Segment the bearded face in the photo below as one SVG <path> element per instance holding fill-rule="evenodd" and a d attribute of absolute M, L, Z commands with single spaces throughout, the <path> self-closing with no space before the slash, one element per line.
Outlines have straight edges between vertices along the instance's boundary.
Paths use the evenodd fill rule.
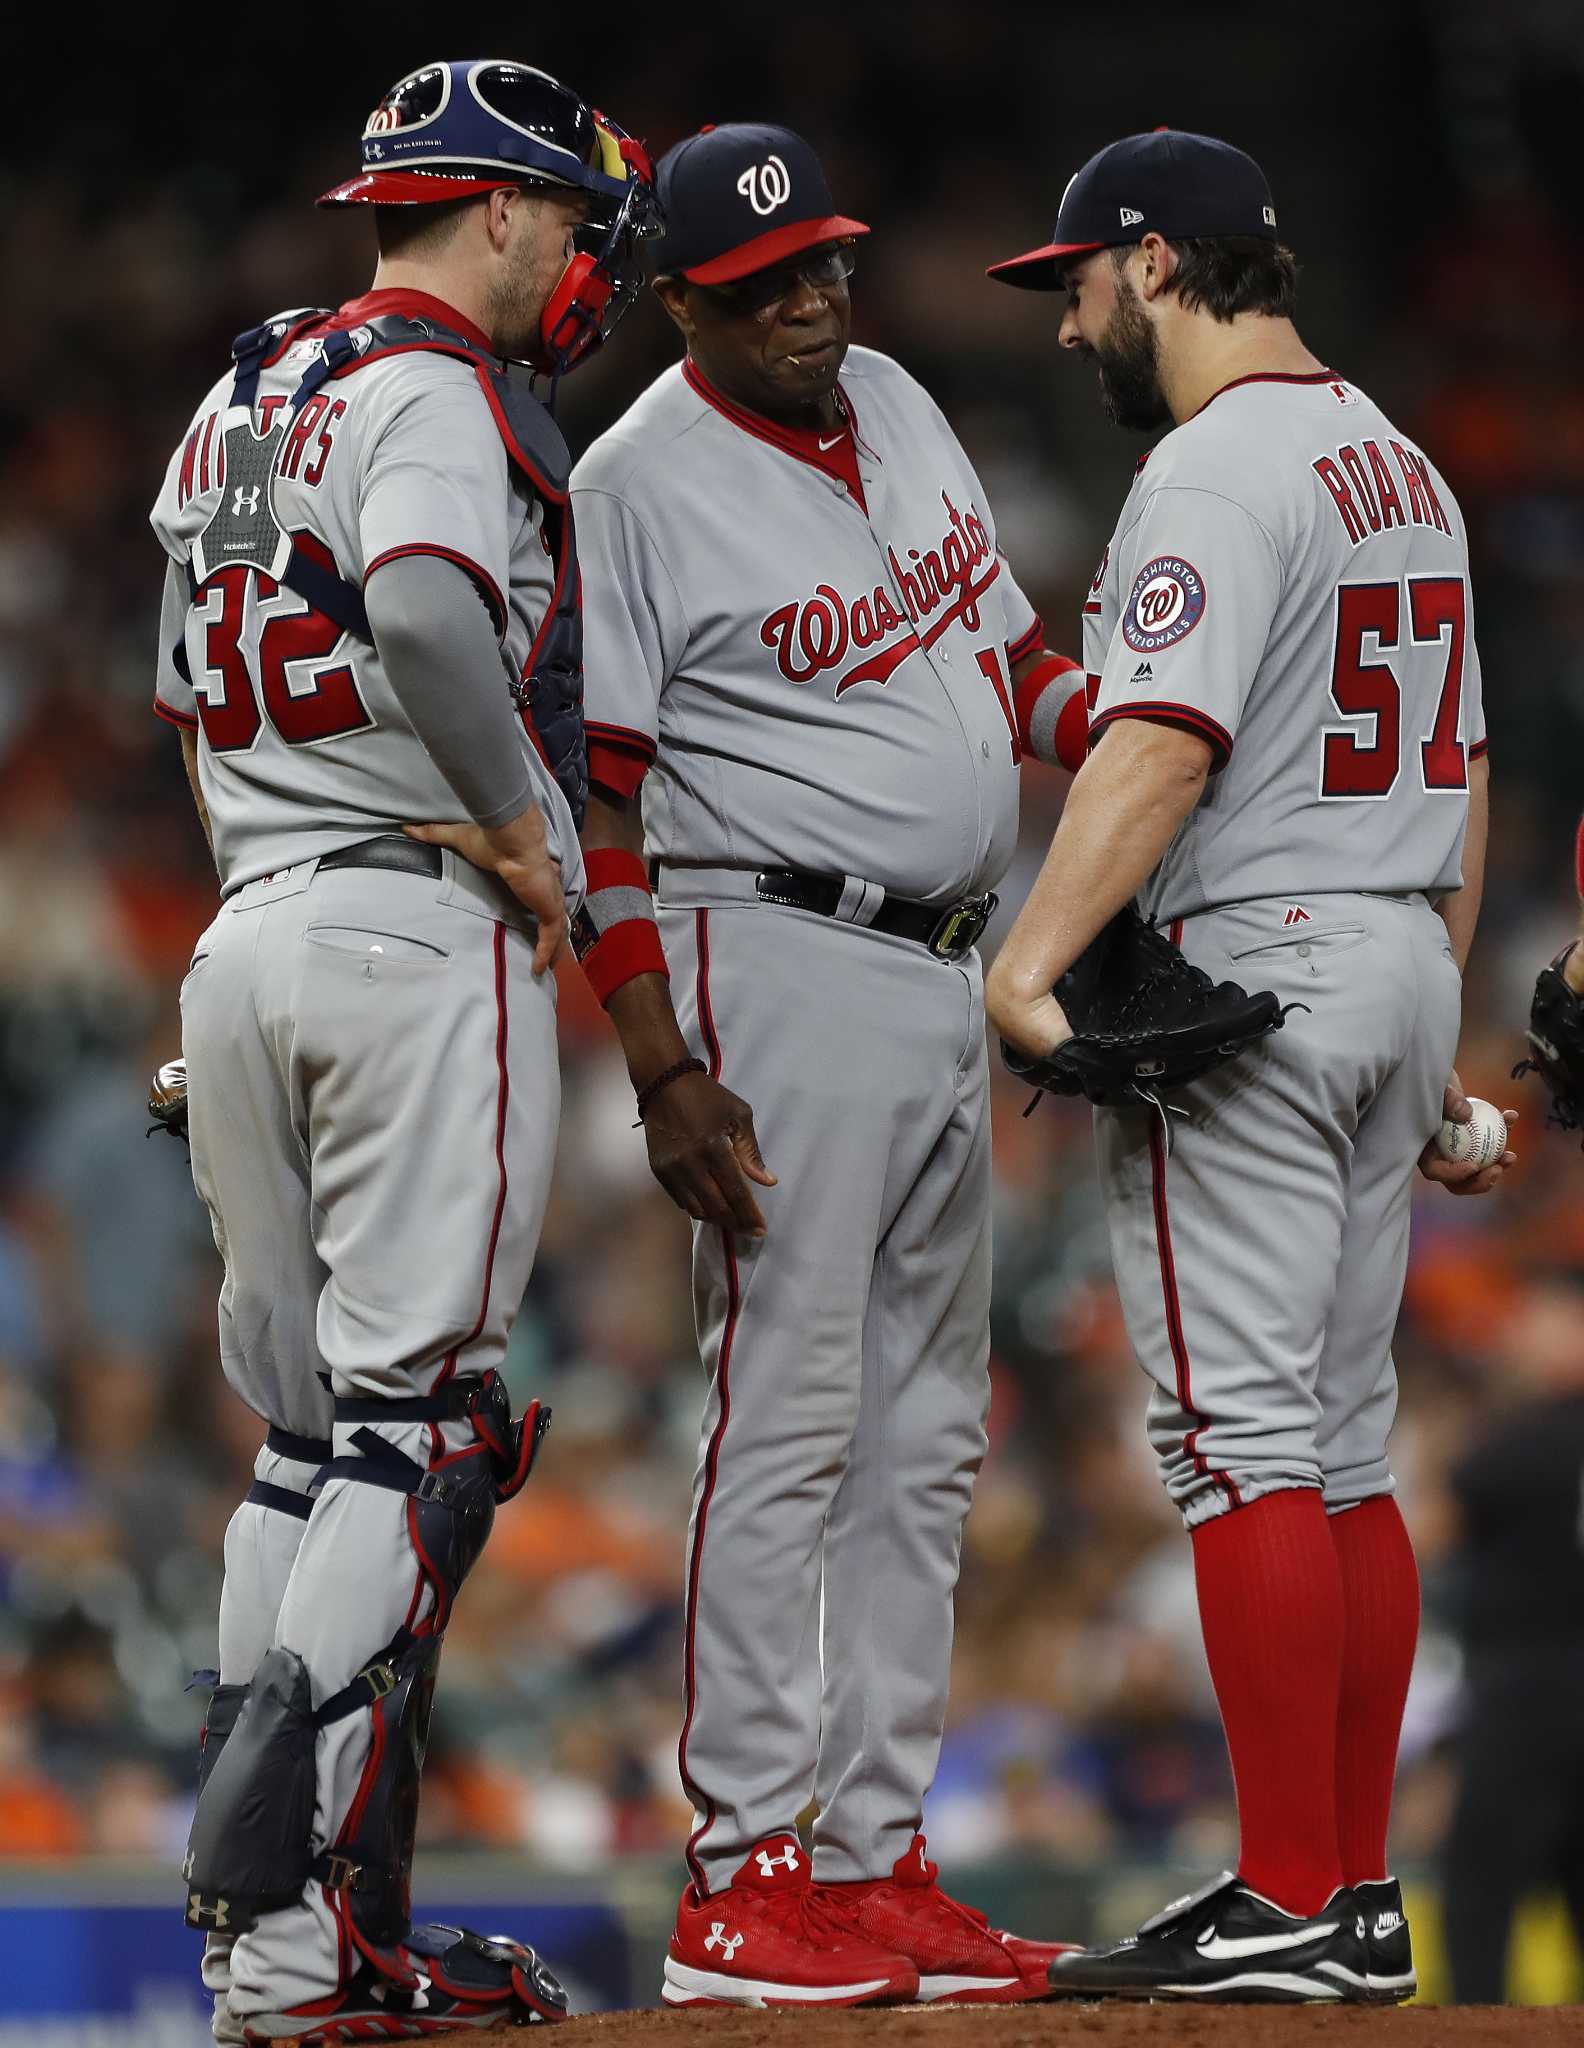
<path fill-rule="evenodd" d="M 1090 352 L 1098 364 L 1102 403 L 1107 415 L 1120 427 L 1153 432 L 1172 418 L 1160 382 L 1157 335 L 1127 277 L 1119 269 L 1115 270 L 1115 304 L 1105 327 Z"/>

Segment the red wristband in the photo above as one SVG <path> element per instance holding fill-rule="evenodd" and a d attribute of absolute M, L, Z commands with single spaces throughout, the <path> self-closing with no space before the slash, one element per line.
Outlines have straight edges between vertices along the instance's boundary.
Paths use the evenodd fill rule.
<path fill-rule="evenodd" d="M 598 937 L 580 959 L 585 974 L 601 1006 L 607 1006 L 618 989 L 641 974 L 655 972 L 668 978 L 668 968 L 656 924 L 650 921 L 635 918 L 620 923 Z"/>

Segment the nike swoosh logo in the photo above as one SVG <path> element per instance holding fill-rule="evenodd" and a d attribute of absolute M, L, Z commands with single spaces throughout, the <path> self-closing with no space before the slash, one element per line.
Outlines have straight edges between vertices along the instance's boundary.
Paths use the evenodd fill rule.
<path fill-rule="evenodd" d="M 821 451 L 827 451 L 838 444 L 843 437 L 840 433 L 828 440 L 820 438 L 818 444 Z"/>
<path fill-rule="evenodd" d="M 1220 1937 L 1211 1929 L 1200 1936 L 1196 1944 L 1199 1953 L 1209 1960 L 1239 1960 L 1276 1951 L 1298 1948 L 1328 1937 L 1336 1932 L 1339 1923 L 1325 1923 L 1289 1933 L 1235 1938 Z"/>

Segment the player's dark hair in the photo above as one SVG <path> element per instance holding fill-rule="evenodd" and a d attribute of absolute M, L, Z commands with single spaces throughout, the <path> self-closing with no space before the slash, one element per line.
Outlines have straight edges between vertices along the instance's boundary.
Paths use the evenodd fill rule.
<path fill-rule="evenodd" d="M 1177 294 L 1186 310 L 1206 309 L 1217 321 L 1229 322 L 1237 315 L 1250 312 L 1291 319 L 1296 317 L 1298 262 L 1289 248 L 1253 235 L 1169 240 L 1179 262 L 1166 289 Z M 1111 249 L 1113 263 L 1119 268 L 1131 253 L 1131 246 Z"/>
<path fill-rule="evenodd" d="M 420 205 L 376 205 L 373 209 L 378 250 L 382 257 L 435 254 L 453 239 L 465 211 L 478 203 L 476 194 L 452 200 Z"/>

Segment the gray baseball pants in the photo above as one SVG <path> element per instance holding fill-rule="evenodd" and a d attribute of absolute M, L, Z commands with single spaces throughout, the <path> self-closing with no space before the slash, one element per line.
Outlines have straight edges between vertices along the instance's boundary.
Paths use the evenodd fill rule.
<path fill-rule="evenodd" d="M 394 1398 L 430 1393 L 446 1378 L 498 1366 L 528 1279 L 546 1202 L 559 1112 L 554 978 L 532 976 L 533 925 L 498 884 L 447 850 L 441 878 L 303 863 L 236 891 L 199 941 L 182 993 L 193 1169 L 226 1268 L 219 1306 L 220 1355 L 228 1382 L 262 1419 L 299 1435 L 333 1437 L 338 1456 L 350 1453 L 351 1425 L 332 1425 L 331 1393 Z M 405 1496 L 337 1477 L 313 1501 L 308 1519 L 245 1503 L 228 1528 L 220 1629 L 222 1682 L 244 1684 L 271 1644 L 292 1648 L 308 1666 L 315 1704 L 344 1686 L 402 1625 L 422 1628 L 436 1597 L 411 1541 Z M 330 1996 L 357 1966 L 342 1895 L 310 1884 L 298 1906 L 267 1916 L 228 1951 L 213 1944 L 204 1976 L 237 2018 Z M 372 1715 L 363 1711 L 319 1732 L 314 1847 L 334 1847 L 370 1763 Z M 471 1422 L 375 1423 L 376 1433 L 422 1465 L 474 1441 Z M 315 1469 L 263 1450 L 258 1478 L 306 1497 Z"/>
<path fill-rule="evenodd" d="M 946 1706 L 962 1528 L 986 1442 L 990 1268 L 988 1080 L 979 958 L 949 964 L 916 944 L 794 909 L 720 900 L 699 878 L 669 870 L 660 921 L 678 1014 L 691 1048 L 753 1106 L 764 1154 L 780 1185 L 758 1192 L 769 1230 L 760 1242 L 696 1228 L 693 1282 L 700 1347 L 709 1378 L 689 1534 L 682 1776 L 698 1815 L 687 1858 L 702 1893 L 726 1886 L 755 1841 L 791 1829 L 812 1802 L 815 1876 L 820 1882 L 883 1878 L 909 1846 L 936 1766 Z"/>
<path fill-rule="evenodd" d="M 1278 1033 L 1174 1096 L 1188 1114 L 1172 1118 L 1169 1147 L 1160 1117 L 1146 1109 L 1096 1111 L 1097 1144 L 1115 1269 L 1130 1340 L 1151 1380 L 1149 1431 L 1168 1491 L 1190 1527 L 1274 1490 L 1317 1486 L 1333 1510 L 1394 1489 L 1386 1449 L 1398 1399 L 1391 1345 L 1406 1276 L 1412 1186 L 1417 1156 L 1438 1127 L 1460 1027 L 1461 984 L 1444 925 L 1423 896 L 1329 895 L 1241 904 L 1187 918 L 1179 933 L 1186 957 L 1212 975 L 1301 1004 Z"/>

